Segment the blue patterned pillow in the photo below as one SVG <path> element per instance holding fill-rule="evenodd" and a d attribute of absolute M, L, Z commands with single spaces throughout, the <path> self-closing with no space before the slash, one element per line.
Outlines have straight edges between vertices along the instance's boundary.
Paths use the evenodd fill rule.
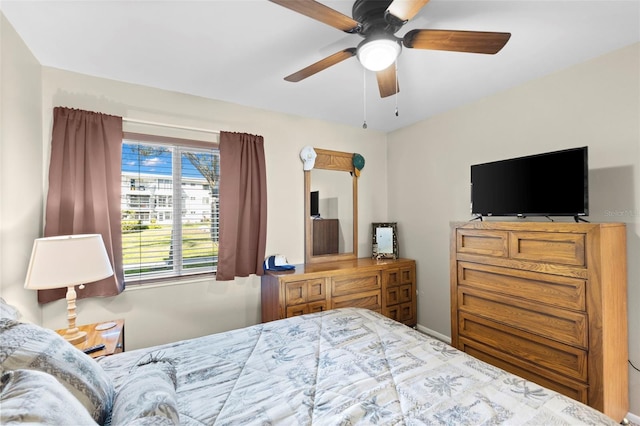
<path fill-rule="evenodd" d="M 176 370 L 171 360 L 150 356 L 148 360 L 140 362 L 132 370 L 126 381 L 118 388 L 113 407 L 111 425 L 180 425 L 177 406 L 176 385 Z"/>
<path fill-rule="evenodd" d="M 23 369 L 42 371 L 56 378 L 64 387 L 68 389 L 85 408 L 96 422 L 103 424 L 110 414 L 113 403 L 114 391 L 111 381 L 102 368 L 96 361 L 70 344 L 54 331 L 31 324 L 0 318 L 0 363 L 3 371 Z"/>
<path fill-rule="evenodd" d="M 97 425 L 87 411 L 69 391 L 53 377 L 43 372 L 31 370 L 15 370 L 6 372 L 0 377 L 0 424 L 23 423 L 45 425 Z"/>

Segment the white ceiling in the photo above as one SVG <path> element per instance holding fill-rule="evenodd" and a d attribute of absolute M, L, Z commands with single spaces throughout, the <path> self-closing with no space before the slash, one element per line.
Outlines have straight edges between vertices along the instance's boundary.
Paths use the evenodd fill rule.
<path fill-rule="evenodd" d="M 380 99 L 374 73 L 365 73 L 355 57 L 334 66 L 298 83 L 285 82 L 283 77 L 342 49 L 356 46 L 362 37 L 347 34 L 265 0 L 137 1 L 96 0 L 88 1 L 59 1 L 1 0 L 0 8 L 42 65 L 266 109 L 357 126 L 362 126 L 366 105 L 366 119 L 369 129 L 391 131 L 475 100 L 640 41 L 640 0 L 599 0 L 537 1 L 509 0 L 486 1 L 432 0 L 395 35 L 400 36 L 415 28 L 511 32 L 512 37 L 500 53 L 491 55 L 404 49 L 398 60 L 399 96 Z M 320 1 L 350 17 L 353 1 Z M 394 114 L 397 102 L 399 115 Z"/>

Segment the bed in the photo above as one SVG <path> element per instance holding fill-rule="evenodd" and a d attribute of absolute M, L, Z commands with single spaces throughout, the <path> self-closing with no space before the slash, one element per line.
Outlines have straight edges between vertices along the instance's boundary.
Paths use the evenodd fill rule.
<path fill-rule="evenodd" d="M 478 360 L 444 343 L 369 310 L 354 308 L 344 308 L 280 320 L 231 331 L 105 357 L 95 362 L 77 350 L 91 364 L 89 375 L 100 375 L 99 383 L 107 387 L 103 395 L 90 399 L 95 405 L 87 409 L 94 423 L 127 424 L 240 425 L 436 425 L 490 425 L 494 424 L 517 425 L 616 425 L 614 421 L 592 408 Z M 2 350 L 4 376 L 17 365 L 6 362 L 7 354 Z M 6 402 L 3 388 L 2 413 L 4 417 Z M 32 361 L 31 369 L 37 369 L 38 363 Z"/>

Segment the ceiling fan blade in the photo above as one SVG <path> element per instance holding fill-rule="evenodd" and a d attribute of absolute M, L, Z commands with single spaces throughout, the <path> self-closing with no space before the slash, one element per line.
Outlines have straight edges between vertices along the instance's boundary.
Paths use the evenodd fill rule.
<path fill-rule="evenodd" d="M 405 47 L 410 48 L 464 52 L 473 53 L 494 54 L 501 50 L 510 38 L 511 33 L 491 32 L 465 31 L 443 30 L 433 30 L 423 29 L 410 31 L 404 36 L 403 43 Z"/>
<path fill-rule="evenodd" d="M 422 8 L 430 0 L 394 0 L 387 9 L 387 12 L 391 14 L 396 17 L 402 21 L 407 21 L 412 19 Z"/>
<path fill-rule="evenodd" d="M 284 78 L 286 81 L 293 82 L 298 82 L 336 64 L 345 60 L 355 55 L 356 53 L 356 48 L 348 48 L 327 57 L 315 63 L 292 74 Z"/>
<path fill-rule="evenodd" d="M 393 95 L 400 91 L 397 85 L 396 67 L 395 63 L 383 70 L 376 73 L 380 95 L 383 98 Z"/>
<path fill-rule="evenodd" d="M 331 8 L 313 0 L 269 0 L 272 2 L 316 20 L 343 31 L 350 33 L 358 32 L 361 26 L 357 21 Z"/>

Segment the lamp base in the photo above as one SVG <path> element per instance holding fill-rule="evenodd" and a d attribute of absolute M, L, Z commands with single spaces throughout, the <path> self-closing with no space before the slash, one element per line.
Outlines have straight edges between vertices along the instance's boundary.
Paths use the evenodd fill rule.
<path fill-rule="evenodd" d="M 86 340 L 87 338 L 87 333 L 83 331 L 81 331 L 76 328 L 75 330 L 71 329 L 68 329 L 64 336 L 63 336 L 65 340 L 74 345 L 82 342 Z"/>
<path fill-rule="evenodd" d="M 76 299 L 77 295 L 75 290 L 75 286 L 68 286 L 66 296 L 68 314 L 67 312 L 68 324 L 68 328 L 64 336 L 65 340 L 74 345 L 81 342 L 85 341 L 87 337 L 87 333 L 79 330 L 76 326 Z M 80 286 L 82 289 L 84 286 Z"/>

